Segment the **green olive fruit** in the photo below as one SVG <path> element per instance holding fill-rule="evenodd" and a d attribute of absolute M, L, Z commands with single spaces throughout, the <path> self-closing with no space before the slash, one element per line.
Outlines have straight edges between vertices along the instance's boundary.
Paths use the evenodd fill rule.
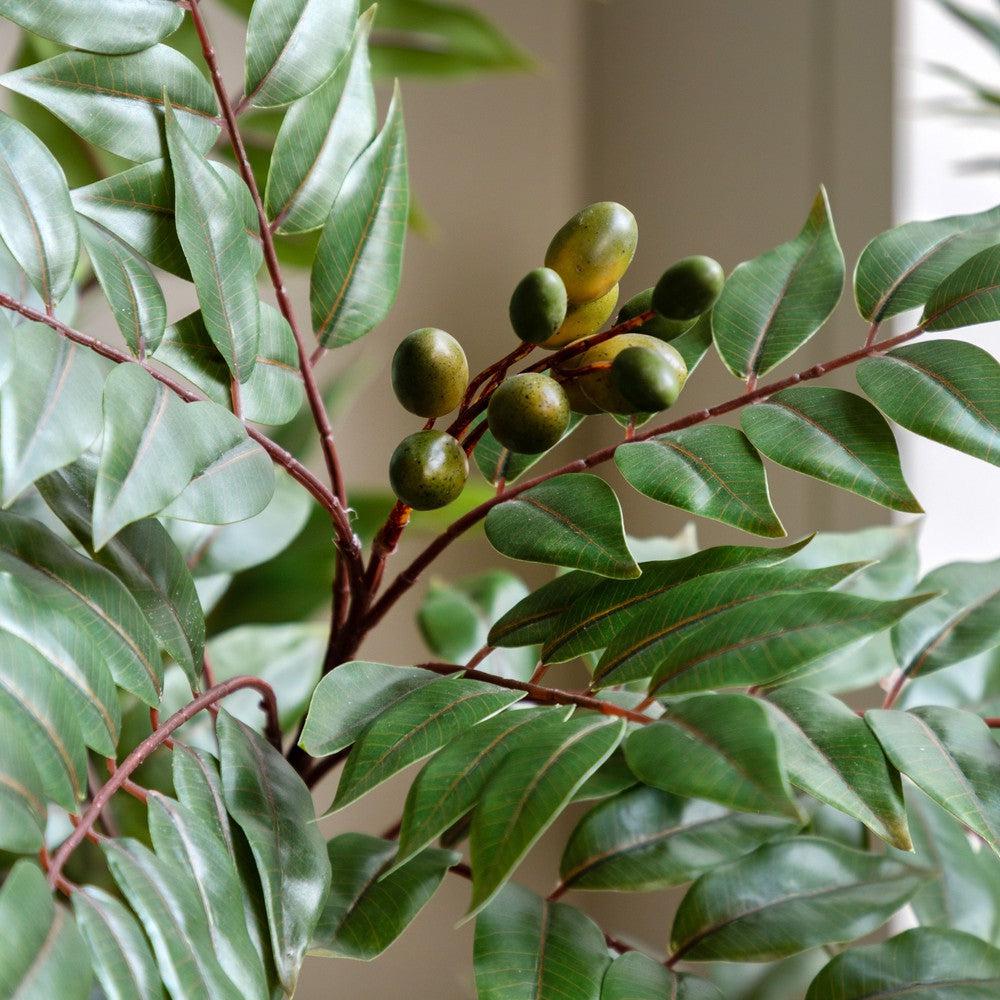
<path fill-rule="evenodd" d="M 391 366 L 391 381 L 397 399 L 405 409 L 416 415 L 427 418 L 442 416 L 457 408 L 461 403 L 468 385 L 469 371 L 465 352 L 457 340 L 445 331 L 434 328 L 422 328 L 411 333 L 401 341 L 394 354 Z"/>
<path fill-rule="evenodd" d="M 510 320 L 515 333 L 524 342 L 538 344 L 553 336 L 561 327 L 567 315 L 567 296 L 565 287 L 560 275 L 550 268 L 538 268 L 529 272 L 519 283 L 512 294 L 509 310 Z"/>
<path fill-rule="evenodd" d="M 681 390 L 681 378 L 675 365 L 660 353 L 644 347 L 635 346 L 627 348 L 615 357 L 610 370 L 611 383 L 621 396 L 631 403 L 635 412 L 652 413 L 669 408 L 676 400 Z"/>
<path fill-rule="evenodd" d="M 655 287 L 652 296 L 652 307 L 664 318 L 676 320 L 692 320 L 707 312 L 715 303 L 722 291 L 725 281 L 725 275 L 720 263 L 706 256 L 696 255 L 681 259 L 666 270 Z"/>
<path fill-rule="evenodd" d="M 632 331 L 649 335 L 666 342 L 671 340 L 692 327 L 697 320 L 671 320 L 657 314 Z M 616 321 L 619 325 L 653 309 L 652 304 L 653 288 L 651 287 L 629 298 L 620 309 Z"/>
<path fill-rule="evenodd" d="M 392 489 L 399 500 L 417 510 L 430 510 L 446 506 L 460 495 L 468 476 L 468 460 L 462 447 L 456 439 L 445 432 L 434 430 L 422 430 L 407 436 L 394 450 L 389 462 L 389 476 Z"/>
<path fill-rule="evenodd" d="M 541 344 L 544 348 L 555 350 L 599 331 L 605 324 L 614 310 L 619 292 L 619 287 L 616 283 L 611 289 L 598 299 L 569 307 L 565 320 L 556 333 Z"/>
<path fill-rule="evenodd" d="M 567 222 L 554 236 L 545 255 L 545 265 L 554 270 L 563 278 L 570 304 L 589 302 L 602 296 L 621 279 L 634 255 L 638 237 L 636 221 L 631 212 L 623 206 L 614 202 L 599 202 L 584 209 Z"/>
<path fill-rule="evenodd" d="M 623 333 L 595 345 L 576 357 L 567 361 L 564 367 L 569 370 L 607 364 L 607 368 L 585 374 L 575 381 L 580 391 L 602 411 L 617 414 L 630 414 L 644 411 L 619 391 L 612 379 L 611 370 L 618 355 L 630 348 L 641 347 L 660 354 L 675 371 L 678 382 L 678 393 L 687 379 L 687 369 L 682 357 L 676 349 L 652 336 L 636 333 Z"/>
<path fill-rule="evenodd" d="M 492 394 L 488 407 L 489 428 L 492 434 L 505 448 L 517 453 L 534 454 L 546 451 L 559 441 L 567 429 L 570 417 L 570 403 L 561 385 L 549 375 L 528 372 L 508 377 Z"/>

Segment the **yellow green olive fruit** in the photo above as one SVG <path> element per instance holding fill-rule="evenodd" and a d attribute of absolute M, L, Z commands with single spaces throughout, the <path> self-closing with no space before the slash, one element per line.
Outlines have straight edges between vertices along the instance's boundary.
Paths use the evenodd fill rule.
<path fill-rule="evenodd" d="M 602 412 L 601 408 L 592 401 L 586 394 L 580 384 L 580 379 L 571 379 L 561 383 L 570 404 L 571 410 L 582 415 L 595 415 Z"/>
<path fill-rule="evenodd" d="M 389 462 L 389 476 L 392 489 L 399 500 L 417 510 L 430 510 L 446 506 L 460 495 L 468 476 L 468 460 L 462 447 L 455 438 L 445 432 L 434 430 L 422 430 L 407 436 L 395 449 Z"/>
<path fill-rule="evenodd" d="M 565 320 L 555 334 L 540 345 L 545 348 L 555 350 L 597 332 L 603 328 L 614 310 L 619 292 L 617 283 L 601 297 L 592 301 L 569 307 Z"/>
<path fill-rule="evenodd" d="M 404 408 L 415 415 L 427 418 L 442 416 L 457 408 L 462 401 L 469 381 L 469 371 L 465 352 L 457 340 L 445 331 L 434 328 L 423 328 L 410 333 L 397 347 L 391 363 L 391 381 L 396 397 Z"/>
<path fill-rule="evenodd" d="M 652 306 L 664 318 L 676 320 L 688 320 L 695 319 L 709 310 L 721 294 L 725 281 L 725 274 L 720 264 L 711 257 L 696 255 L 684 258 L 667 269 L 661 277 L 653 291 Z"/>
<path fill-rule="evenodd" d="M 611 369 L 616 358 L 628 348 L 641 347 L 660 354 L 675 371 L 678 382 L 678 393 L 683 386 L 687 376 L 687 369 L 682 357 L 676 349 L 652 336 L 636 333 L 623 333 L 595 345 L 576 357 L 567 361 L 564 367 L 569 370 L 607 364 L 606 368 L 583 375 L 575 381 L 579 391 L 601 411 L 618 414 L 629 414 L 646 411 L 624 396 L 618 389 L 612 379 Z"/>
<path fill-rule="evenodd" d="M 636 221 L 630 210 L 615 202 L 599 202 L 584 209 L 567 222 L 554 236 L 545 255 L 545 265 L 558 273 L 564 281 L 569 301 L 572 305 L 589 302 L 602 296 L 621 279 L 634 255 L 638 237 Z"/>
<path fill-rule="evenodd" d="M 567 293 L 561 277 L 552 269 L 543 267 L 532 270 L 517 285 L 511 298 L 509 310 L 510 320 L 515 333 L 524 342 L 538 344 L 553 336 L 561 327 L 567 312 Z"/>
<path fill-rule="evenodd" d="M 528 372 L 507 378 L 492 394 L 488 407 L 488 418 L 490 431 L 500 444 L 514 452 L 529 454 L 544 452 L 558 443 L 568 427 L 570 416 L 570 403 L 561 385 L 549 375 Z"/>
<path fill-rule="evenodd" d="M 670 341 L 692 327 L 697 320 L 672 320 L 659 315 L 655 315 L 633 331 L 653 336 L 664 341 Z M 653 309 L 652 304 L 653 288 L 651 287 L 629 298 L 620 309 L 616 321 L 619 325 Z"/>
<path fill-rule="evenodd" d="M 639 346 L 627 348 L 615 357 L 610 370 L 611 383 L 621 396 L 630 402 L 635 412 L 652 413 L 669 408 L 676 400 L 681 390 L 681 378 L 675 364 L 658 352 Z"/>

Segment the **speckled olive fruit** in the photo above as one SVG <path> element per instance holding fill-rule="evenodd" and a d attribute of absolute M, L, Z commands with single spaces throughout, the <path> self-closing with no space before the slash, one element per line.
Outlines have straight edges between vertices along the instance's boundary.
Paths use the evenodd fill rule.
<path fill-rule="evenodd" d="M 595 345 L 580 355 L 567 361 L 564 367 L 569 370 L 600 364 L 609 363 L 608 368 L 582 375 L 576 382 L 579 390 L 601 411 L 619 414 L 629 414 L 644 411 L 619 391 L 612 380 L 611 369 L 617 356 L 631 347 L 641 347 L 658 353 L 669 363 L 676 373 L 679 386 L 678 391 L 682 388 L 687 376 L 686 366 L 679 352 L 668 344 L 648 335 L 635 333 L 623 333 Z"/>
<path fill-rule="evenodd" d="M 616 283 L 611 289 L 598 299 L 570 307 L 567 312 L 565 320 L 555 334 L 541 344 L 544 348 L 554 350 L 597 332 L 605 325 L 615 308 L 619 292 L 619 287 Z"/>
<path fill-rule="evenodd" d="M 691 327 L 698 320 L 671 320 L 657 314 L 632 331 L 653 336 L 663 341 L 670 341 Z M 616 319 L 617 324 L 623 323 L 653 309 L 652 304 L 653 288 L 651 287 L 631 297 L 621 308 Z"/>
<path fill-rule="evenodd" d="M 681 259 L 666 270 L 653 290 L 652 307 L 664 318 L 676 320 L 688 320 L 695 319 L 709 310 L 721 294 L 725 281 L 725 275 L 720 263 L 709 257 L 697 255 Z"/>
<path fill-rule="evenodd" d="M 545 257 L 545 265 L 556 271 L 563 278 L 570 304 L 589 302 L 602 296 L 621 279 L 634 255 L 638 237 L 636 221 L 630 210 L 615 202 L 599 202 L 584 209 L 567 222 L 553 237 Z"/>
<path fill-rule="evenodd" d="M 528 273 L 517 285 L 512 295 L 509 310 L 510 320 L 515 333 L 525 343 L 539 344 L 551 337 L 560 329 L 567 315 L 567 296 L 565 286 L 560 275 L 550 268 L 537 268 Z"/>
<path fill-rule="evenodd" d="M 434 328 L 423 328 L 410 333 L 398 346 L 392 359 L 391 380 L 396 397 L 404 408 L 415 415 L 427 418 L 442 416 L 457 408 L 462 401 L 469 379 L 468 363 L 463 349 L 457 340 L 445 331 Z"/>
<path fill-rule="evenodd" d="M 669 408 L 676 400 L 681 390 L 681 379 L 675 364 L 658 352 L 641 346 L 628 347 L 615 357 L 610 370 L 611 383 L 621 396 L 630 402 L 636 412 L 652 413 Z"/>
<path fill-rule="evenodd" d="M 395 449 L 389 462 L 389 476 L 392 489 L 399 500 L 417 510 L 429 510 L 443 507 L 457 498 L 461 493 L 468 476 L 468 460 L 460 444 L 449 433 L 433 430 L 423 430 L 407 436 Z"/>
<path fill-rule="evenodd" d="M 543 452 L 554 446 L 566 431 L 570 417 L 570 404 L 562 387 L 550 376 L 539 373 L 523 373 L 508 378 L 494 391 L 488 406 L 489 427 L 494 437 L 505 447 L 514 452 L 532 454 Z"/>

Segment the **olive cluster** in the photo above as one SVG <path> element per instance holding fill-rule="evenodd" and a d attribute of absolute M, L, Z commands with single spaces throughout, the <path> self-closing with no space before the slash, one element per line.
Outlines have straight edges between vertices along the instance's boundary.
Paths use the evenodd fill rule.
<path fill-rule="evenodd" d="M 674 263 L 654 286 L 628 299 L 617 315 L 618 324 L 652 313 L 639 327 L 617 334 L 564 358 L 547 372 L 529 371 L 507 377 L 489 395 L 487 417 L 490 431 L 500 444 L 514 453 L 538 454 L 554 446 L 565 434 L 573 411 L 582 414 L 608 413 L 632 416 L 668 409 L 678 398 L 688 374 L 683 357 L 669 342 L 688 329 L 715 304 L 726 278 L 720 265 L 710 257 L 691 256 Z M 634 257 L 638 236 L 636 221 L 630 210 L 614 202 L 598 202 L 580 211 L 555 234 L 544 257 L 544 266 L 530 271 L 515 287 L 508 312 L 514 332 L 523 342 L 557 352 L 603 329 L 618 304 L 619 284 Z M 469 367 L 459 341 L 441 329 L 425 328 L 410 333 L 397 348 L 392 363 L 392 385 L 399 401 L 410 413 L 433 420 L 468 404 Z M 398 499 L 420 511 L 444 506 L 459 496 L 469 473 L 466 451 L 453 434 L 426 428 L 403 439 L 390 458 L 390 482 Z"/>

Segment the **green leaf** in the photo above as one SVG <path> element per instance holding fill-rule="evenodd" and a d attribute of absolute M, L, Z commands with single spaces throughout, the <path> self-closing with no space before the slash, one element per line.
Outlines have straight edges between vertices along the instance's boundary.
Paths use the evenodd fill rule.
<path fill-rule="evenodd" d="M 555 622 L 571 609 L 577 601 L 602 582 L 602 578 L 582 571 L 572 571 L 558 576 L 523 599 L 495 623 L 491 629 L 488 638 L 490 645 L 504 647 L 516 647 L 534 645 L 546 641 Z"/>
<path fill-rule="evenodd" d="M 989 353 L 974 345 L 952 339 L 903 346 L 884 355 L 870 357 L 861 362 L 856 372 L 859 385 L 888 416 L 908 430 L 996 465 L 1000 465 L 1000 395 L 996 388 L 1000 381 L 1000 365 Z"/>
<path fill-rule="evenodd" d="M 402 702 L 414 691 L 438 680 L 438 675 L 426 670 L 360 661 L 351 661 L 341 665 L 323 677 L 313 693 L 300 744 L 310 755 L 318 757 L 330 755 L 353 744 L 371 723 Z"/>
<path fill-rule="evenodd" d="M 294 992 L 298 971 L 327 896 L 330 883 L 330 867 L 325 844 L 315 822 L 315 814 L 309 791 L 282 755 L 247 727 L 223 711 L 217 717 L 221 772 L 227 810 L 246 835 L 260 876 L 270 928 L 272 951 L 277 972 L 287 994 Z"/>
<path fill-rule="evenodd" d="M 255 0 L 251 9 L 247 30 L 245 80 L 246 99 L 259 109 L 285 106 L 315 90 L 332 74 L 348 51 L 353 27 L 358 13 L 358 0 Z"/>
<path fill-rule="evenodd" d="M 350 50 L 333 73 L 312 93 L 293 104 L 285 116 L 274 143 L 264 199 L 269 218 L 278 222 L 274 231 L 283 234 L 304 233 L 323 226 L 351 166 L 373 138 L 377 123 L 375 95 L 372 85 L 368 45 L 372 16 L 367 12 L 358 22 Z"/>
<path fill-rule="evenodd" d="M 442 677 L 432 684 L 418 687 L 396 704 L 383 711 L 358 738 L 343 770 L 332 809 L 338 809 L 360 797 L 405 767 L 431 754 L 479 722 L 496 714 L 523 697 L 523 693 L 460 677 Z"/>
<path fill-rule="evenodd" d="M 767 373 L 792 354 L 814 335 L 830 316 L 840 297 L 844 281 L 844 258 L 836 237 L 825 190 L 821 188 L 803 228 L 796 238 L 750 261 L 740 264 L 730 276 L 712 314 L 713 335 L 717 350 L 729 370 L 738 377 L 748 380 Z"/>
<path fill-rule="evenodd" d="M 361 833 L 344 833 L 332 839 L 327 846 L 333 876 L 331 890 L 316 928 L 310 948 L 311 954 L 368 961 L 376 957 L 392 944 L 413 920 L 435 892 L 450 866 L 460 860 L 460 854 L 432 847 L 415 856 L 403 866 L 387 872 L 395 852 L 395 843 Z"/>
<path fill-rule="evenodd" d="M 688 882 L 719 864 L 734 859 L 779 836 L 794 834 L 799 826 L 798 821 L 761 814 L 741 815 L 714 803 L 693 799 L 687 800 L 646 785 L 638 785 L 598 804 L 579 821 L 566 845 L 560 865 L 561 886 L 567 889 L 609 891 L 650 891 Z"/>
<path fill-rule="evenodd" d="M 690 630 L 676 644 L 663 652 L 650 689 L 668 694 L 738 685 L 759 685 L 790 678 L 819 657 L 884 630 L 928 599 L 926 594 L 895 601 L 876 601 L 834 591 L 771 596 L 725 611 Z"/>
<path fill-rule="evenodd" d="M 745 857 L 715 869 L 697 880 L 680 903 L 671 932 L 672 956 L 697 961 L 717 960 L 770 961 L 816 946 L 853 940 L 880 927 L 918 890 L 927 874 L 909 865 L 851 849 L 819 838 L 799 837 L 763 846 Z"/>
<path fill-rule="evenodd" d="M 907 826 L 900 776 L 888 761 L 866 723 L 841 701 L 829 695 L 803 688 L 788 688 L 771 694 L 766 702 L 779 737 L 785 769 L 792 784 L 860 821 L 886 842 L 904 851 L 912 848 Z"/>
<path fill-rule="evenodd" d="M 250 252 L 244 237 L 245 221 L 239 204 L 226 185 L 193 145 L 172 108 L 167 107 L 167 135 L 174 178 L 177 233 L 191 269 L 206 329 L 236 379 L 242 383 L 249 379 L 255 367 L 259 341 L 260 311 L 256 283 L 257 262 Z"/>
<path fill-rule="evenodd" d="M 912 1000 L 988 1000 L 1000 991 L 1000 950 L 961 932 L 927 928 L 919 928 L 907 931 L 883 943 L 853 948 L 836 957 L 823 969 L 810 986 L 805 1000 L 862 1000 L 875 996 L 881 998 L 906 997 Z"/>
<path fill-rule="evenodd" d="M 183 18 L 183 11 L 171 0 L 0 0 L 0 15 L 31 31 L 73 48 L 112 54 L 128 53 L 147 48 L 176 31 Z"/>
<path fill-rule="evenodd" d="M 744 410 L 741 416 L 741 427 L 755 448 L 777 464 L 850 491 L 891 509 L 920 514 L 922 509 L 904 481 L 897 446 L 892 431 L 875 407 L 859 396 L 834 388 L 797 386 L 782 391 Z"/>
<path fill-rule="evenodd" d="M 427 762 L 409 787 L 400 829 L 398 854 L 393 868 L 405 863 L 470 811 L 477 803 L 498 767 L 519 742 L 530 737 L 535 728 L 548 718 L 561 713 L 559 708 L 503 712 L 476 725 L 447 744 Z"/>
<path fill-rule="evenodd" d="M 968 259 L 939 284 L 928 300 L 921 318 L 921 326 L 927 330 L 945 330 L 968 326 L 1000 319 L 1000 243 L 995 243 Z"/>
<path fill-rule="evenodd" d="M 621 446 L 615 452 L 615 462 L 625 479 L 639 492 L 659 502 L 766 537 L 782 537 L 786 533 L 771 505 L 764 468 L 759 456 L 741 430 L 723 425 L 704 425 Z"/>
<path fill-rule="evenodd" d="M 473 450 L 473 458 L 481 473 L 487 481 L 495 485 L 502 479 L 509 484 L 513 484 L 550 452 L 524 454 L 511 452 L 500 444 L 487 428 Z M 584 419 L 582 414 L 572 413 L 566 430 L 555 447 L 573 433 Z M 472 425 L 477 426 L 486 417 L 483 416 Z"/>
<path fill-rule="evenodd" d="M 79 234 L 63 171 L 47 148 L 26 126 L 0 112 L 0 237 L 48 308 L 52 308 L 64 297 L 71 285 L 79 254 Z"/>
<path fill-rule="evenodd" d="M 0 733 L 0 850 L 18 854 L 36 854 L 44 844 L 43 837 L 46 821 L 46 808 L 44 786 L 30 746 L 22 738 L 13 726 L 8 727 L 3 695 L 0 693 L 0 719 L 3 723 Z"/>
<path fill-rule="evenodd" d="M 632 771 L 645 783 L 682 796 L 705 799 L 744 812 L 765 812 L 800 820 L 800 812 L 793 801 L 781 762 L 778 738 L 767 711 L 757 700 L 741 694 L 713 694 L 690 697 L 673 705 L 662 719 L 632 732 L 625 744 L 626 758 Z"/>
<path fill-rule="evenodd" d="M 46 327 L 36 324 L 23 324 L 16 331 L 14 367 L 10 377 L 0 390 L 0 465 L 3 505 L 8 506 L 38 478 L 77 459 L 101 432 L 100 401 L 108 365 L 90 350 L 65 339 Z"/>
<path fill-rule="evenodd" d="M 203 153 L 213 144 L 219 132 L 218 109 L 211 86 L 195 65 L 185 55 L 162 43 L 131 55 L 99 55 L 88 52 L 65 52 L 42 62 L 0 76 L 0 84 L 46 107 L 90 143 L 137 162 L 164 156 L 165 147 L 163 129 L 165 96 L 181 120 L 193 146 Z M 101 15 L 102 24 L 108 17 L 107 11 Z"/>
<path fill-rule="evenodd" d="M 491 901 L 533 845 L 556 818 L 577 790 L 617 747 L 624 735 L 625 722 L 590 713 L 582 713 L 565 720 L 555 715 L 533 731 L 532 738 L 515 748 L 492 777 L 473 815 L 470 844 L 473 873 L 473 887 L 469 916 L 475 914 Z"/>
<path fill-rule="evenodd" d="M 21 1000 L 85 1000 L 89 997 L 92 980 L 86 947 L 67 911 L 53 902 L 50 886 L 36 865 L 21 860 L 14 867 L 0 889 L 0 922 L 5 929 L 0 949 L 0 995 Z"/>
<path fill-rule="evenodd" d="M 1000 750 L 988 727 L 977 715 L 956 709 L 926 706 L 909 711 L 873 710 L 866 713 L 865 718 L 893 764 L 931 798 L 982 838 L 996 853 L 1000 853 Z"/>
<path fill-rule="evenodd" d="M 623 750 L 619 748 L 600 766 L 574 794 L 573 802 L 584 802 L 609 798 L 635 786 L 639 782 L 628 766 Z M 633 693 L 616 692 L 618 704 L 628 705 L 629 697 L 635 698 Z"/>
<path fill-rule="evenodd" d="M 984 212 L 926 221 L 910 222 L 887 231 L 872 239 L 859 257 L 854 276 L 855 297 L 859 313 L 867 320 L 879 323 L 907 310 L 924 305 L 938 285 L 971 256 L 1000 241 L 1000 206 Z"/>
<path fill-rule="evenodd" d="M 72 905 L 77 926 L 90 951 L 91 965 L 107 1000 L 163 1000 L 164 996 L 159 971 L 142 928 L 131 911 L 112 895 L 95 886 L 87 886 L 72 895 Z"/>
<path fill-rule="evenodd" d="M 641 572 L 626 545 L 620 504 L 612 489 L 599 477 L 588 474 L 569 474 L 548 480 L 490 509 L 485 521 L 485 532 L 493 547 L 510 558 L 558 565 L 583 570 L 603 576 L 624 579 L 638 577 Z"/>
<path fill-rule="evenodd" d="M 163 292 L 148 265 L 117 237 L 84 217 L 79 220 L 82 237 L 96 275 L 106 295 L 116 322 L 133 354 L 140 358 L 154 351 L 161 340 L 166 325 L 167 311 Z"/>
<path fill-rule="evenodd" d="M 405 132 L 400 98 L 397 88 L 381 132 L 351 166 L 324 225 L 312 271 L 311 300 L 314 331 L 323 347 L 339 347 L 361 338 L 385 318 L 396 299 L 400 280 L 409 198 Z"/>
<path fill-rule="evenodd" d="M 639 952 L 632 951 L 618 956 L 612 963 L 604 979 L 600 996 L 601 1000 L 662 1000 L 667 997 L 677 1000 L 722 1000 L 722 995 L 717 988 L 707 981 L 683 974 L 677 974 L 667 969 L 660 963 Z"/>
<path fill-rule="evenodd" d="M 474 951 L 477 1000 L 600 1000 L 602 983 L 610 958 L 601 929 L 588 917 L 566 904 L 549 902 L 518 885 L 510 885 L 477 917 Z"/>

